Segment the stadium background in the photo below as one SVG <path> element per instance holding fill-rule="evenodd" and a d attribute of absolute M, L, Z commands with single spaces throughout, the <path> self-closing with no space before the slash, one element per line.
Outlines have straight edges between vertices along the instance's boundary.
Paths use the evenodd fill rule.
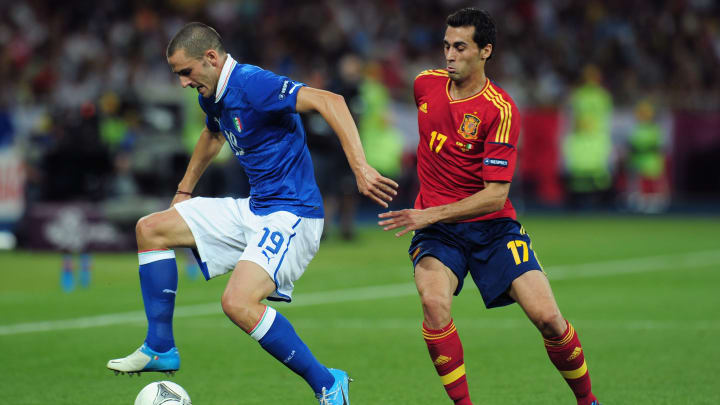
<path fill-rule="evenodd" d="M 444 67 L 441 42 L 446 14 L 467 4 L 490 10 L 498 28 L 498 38 L 487 74 L 514 98 L 523 116 L 521 155 L 511 197 L 533 238 L 566 315 L 574 320 L 585 343 L 597 391 L 612 403 L 711 404 L 720 400 L 711 376 L 717 374 L 720 302 L 717 297 L 720 193 L 720 7 L 713 0 L 635 1 L 238 1 L 183 1 L 80 2 L 21 1 L 3 4 L 0 16 L 0 250 L 0 345 L 4 365 L 0 371 L 0 390 L 11 403 L 128 403 L 152 375 L 129 381 L 103 373 L 104 360 L 132 349 L 144 329 L 134 254 L 133 226 L 139 216 L 167 207 L 203 122 L 194 91 L 181 89 L 165 62 L 164 49 L 171 35 L 187 21 L 202 21 L 216 27 L 233 57 L 344 95 L 357 119 L 370 162 L 402 184 L 394 209 L 411 205 L 416 185 L 413 167 L 417 139 L 411 81 L 421 70 Z M 282 308 L 325 360 L 349 364 L 358 379 L 354 390 L 358 403 L 442 403 L 444 394 L 427 361 L 419 334 L 418 308 L 405 255 L 407 239 L 396 240 L 371 227 L 378 209 L 348 193 L 346 170 L 333 165 L 339 149 L 320 119 L 307 115 L 306 126 L 324 194 L 344 203 L 356 226 L 334 228 L 299 286 L 296 305 Z M 265 388 L 288 404 L 307 394 L 295 378 L 271 363 L 223 319 L 217 302 L 223 282 L 199 282 L 182 254 L 177 332 L 187 367 L 177 377 L 198 403 L 266 403 Z M 570 394 L 544 358 L 535 334 L 516 307 L 482 312 L 477 294 L 468 290 L 457 302 L 456 323 L 465 339 L 472 396 L 486 403 L 566 403 Z M 212 165 L 196 191 L 204 196 L 243 195 L 248 187 L 227 152 Z M 84 282 L 78 273 L 85 265 L 93 271 Z M 402 387 L 386 396 L 387 381 Z M 74 269 L 76 279 L 64 280 L 62 275 Z M 279 386 L 261 375 L 279 376 Z M 49 382 L 38 390 L 36 379 Z"/>

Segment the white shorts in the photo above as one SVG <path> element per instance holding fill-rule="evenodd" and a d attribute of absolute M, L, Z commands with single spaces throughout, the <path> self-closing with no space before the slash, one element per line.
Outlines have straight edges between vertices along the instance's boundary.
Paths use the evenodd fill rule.
<path fill-rule="evenodd" d="M 179 203 L 174 206 L 190 228 L 196 243 L 201 268 L 207 280 L 232 271 L 240 259 L 251 261 L 261 266 L 275 282 L 277 288 L 268 299 L 290 301 L 295 282 L 303 273 L 307 266 L 318 250 L 324 222 L 323 218 L 310 218 L 300 217 L 286 211 L 280 211 L 264 216 L 255 215 L 249 207 L 249 199 L 217 198 L 206 198 L 196 197 Z"/>

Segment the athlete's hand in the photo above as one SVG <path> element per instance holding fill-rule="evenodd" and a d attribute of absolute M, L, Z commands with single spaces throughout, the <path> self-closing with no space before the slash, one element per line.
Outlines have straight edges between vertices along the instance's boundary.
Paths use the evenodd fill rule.
<path fill-rule="evenodd" d="M 368 165 L 364 165 L 356 175 L 356 179 L 359 192 L 365 196 L 373 200 L 380 205 L 387 208 L 389 203 L 397 194 L 398 184 L 391 179 L 384 177 L 375 169 Z"/>
<path fill-rule="evenodd" d="M 378 225 L 383 226 L 384 231 L 405 227 L 400 232 L 394 233 L 397 238 L 409 232 L 423 228 L 433 223 L 431 218 L 431 214 L 426 210 L 408 209 L 398 211 L 391 211 L 379 214 L 378 217 L 385 219 L 378 222 Z"/>
<path fill-rule="evenodd" d="M 182 201 L 188 200 L 192 198 L 192 196 L 187 194 L 175 194 L 175 195 L 170 205 L 170 207 L 172 207 L 176 204 Z"/>

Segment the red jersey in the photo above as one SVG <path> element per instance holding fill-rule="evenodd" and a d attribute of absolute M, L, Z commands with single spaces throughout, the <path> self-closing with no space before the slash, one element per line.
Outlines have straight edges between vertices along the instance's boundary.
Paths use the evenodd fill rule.
<path fill-rule="evenodd" d="M 480 92 L 468 98 L 453 100 L 449 92 L 451 80 L 445 69 L 423 71 L 416 78 L 414 84 L 415 101 L 418 108 L 419 140 L 417 153 L 420 190 L 414 206 L 419 209 L 452 203 L 473 195 L 484 188 L 484 181 L 511 182 L 515 166 L 520 128 L 519 111 L 507 93 L 488 79 Z M 486 220 L 505 217 L 516 219 L 516 213 L 508 198 L 501 210 L 482 216 L 461 221 L 465 222 Z"/>

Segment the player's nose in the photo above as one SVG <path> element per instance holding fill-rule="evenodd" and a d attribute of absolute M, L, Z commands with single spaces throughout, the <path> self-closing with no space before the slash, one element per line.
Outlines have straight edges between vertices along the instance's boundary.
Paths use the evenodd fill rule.
<path fill-rule="evenodd" d="M 183 77 L 179 77 L 180 81 L 183 88 L 186 88 L 189 84 L 190 86 L 191 81 L 189 78 Z"/>

